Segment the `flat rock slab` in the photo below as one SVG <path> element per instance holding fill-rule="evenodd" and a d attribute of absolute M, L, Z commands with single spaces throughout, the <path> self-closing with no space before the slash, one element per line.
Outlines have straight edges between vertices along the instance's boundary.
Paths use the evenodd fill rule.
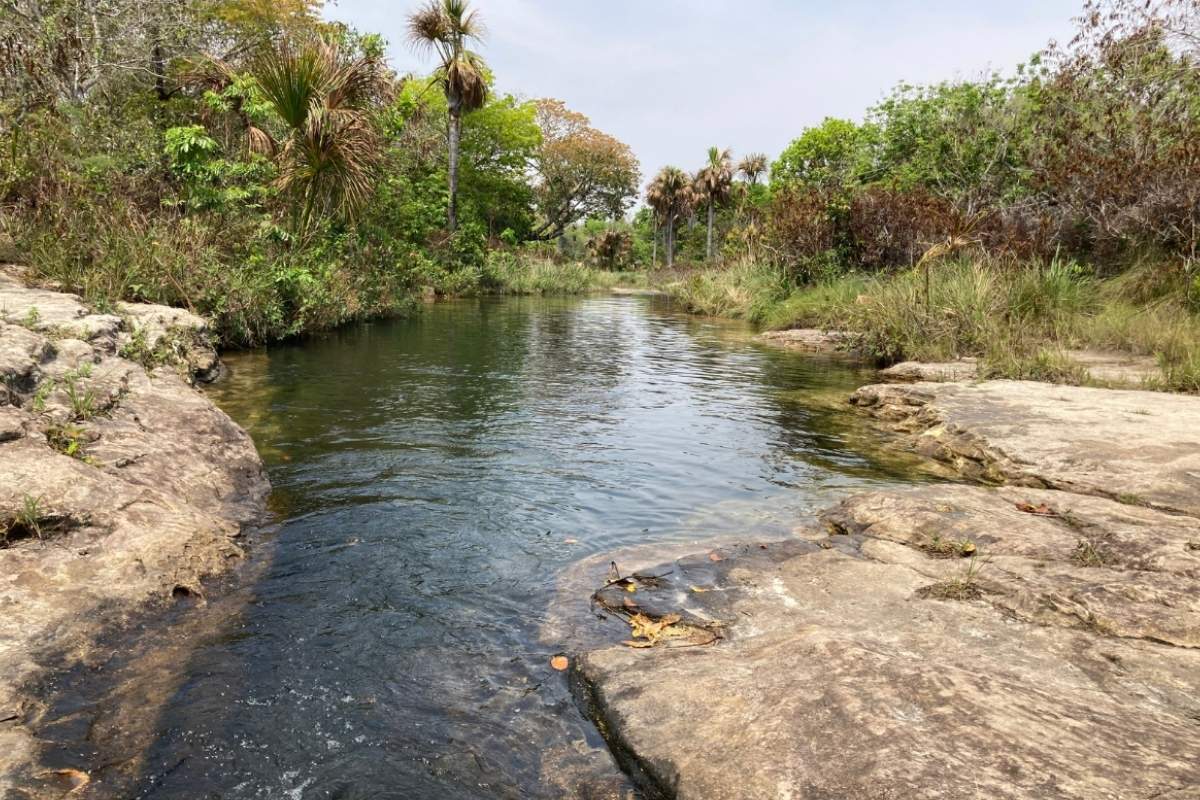
<path fill-rule="evenodd" d="M 919 452 L 951 465 L 967 478 L 1070 490 L 1200 516 L 1200 398 L 1162 393 L 1059 386 L 1031 382 L 991 381 L 982 383 L 929 383 L 877 385 L 860 388 L 850 400 L 891 429 L 904 434 Z"/>
<path fill-rule="evenodd" d="M 835 355 L 836 354 L 854 356 L 850 334 L 836 331 L 827 331 L 816 329 L 791 329 L 787 330 L 764 332 L 757 337 L 759 341 L 769 344 L 807 353 Z"/>
<path fill-rule="evenodd" d="M 670 576 L 657 586 L 640 585 L 629 597 L 649 615 L 674 612 L 722 623 L 726 638 L 711 647 L 601 648 L 578 658 L 574 675 L 584 700 L 626 767 L 658 796 L 705 800 L 933 798 L 1192 798 L 1200 784 L 1200 651 L 1089 625 L 1067 613 L 1024 617 L 1012 612 L 1056 589 L 1067 594 L 1081 582 L 1122 592 L 1129 575 L 1140 572 L 1168 578 L 1196 597 L 1195 559 L 1187 547 L 1195 522 L 1146 508 L 1129 511 L 1108 500 L 1049 492 L 938 486 L 854 498 L 828 515 L 833 535 L 810 529 L 805 541 L 700 554 L 648 572 Z M 1095 537 L 1110 538 L 1116 548 L 1142 525 L 1167 532 L 1160 543 L 1128 542 L 1125 561 L 1087 571 L 1074 561 L 1075 531 L 1064 520 L 1017 511 L 1016 502 L 1075 509 Z M 936 532 L 976 537 L 980 552 L 995 551 L 976 600 L 939 600 L 928 589 L 965 577 L 970 559 L 939 558 L 924 547 Z M 1194 631 L 1195 602 L 1180 608 L 1148 602 L 1142 615 Z M 1023 600 L 1022 577 L 1047 572 Z"/>
<path fill-rule="evenodd" d="M 1062 352 L 1062 356 L 1069 361 L 1085 369 L 1091 382 L 1114 387 L 1141 387 L 1164 376 L 1154 357 L 1093 350 L 1068 350 Z M 888 382 L 913 382 L 926 381 L 939 382 L 970 381 L 979 378 L 980 362 L 975 358 L 965 358 L 956 360 L 941 362 L 908 361 L 899 363 L 881 371 L 881 377 Z"/>
<path fill-rule="evenodd" d="M 885 381 L 906 383 L 919 382 L 967 381 L 974 380 L 978 374 L 978 359 L 969 358 L 954 361 L 942 362 L 929 362 L 907 361 L 896 364 L 881 371 L 880 375 Z"/>

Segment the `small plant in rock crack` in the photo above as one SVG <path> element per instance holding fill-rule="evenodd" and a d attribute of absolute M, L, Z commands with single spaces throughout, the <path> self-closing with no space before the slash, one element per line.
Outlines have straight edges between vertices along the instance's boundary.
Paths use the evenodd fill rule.
<path fill-rule="evenodd" d="M 49 397 L 53 392 L 56 387 L 56 383 L 52 380 L 45 380 L 36 387 L 30 406 L 33 412 L 39 414 L 43 413 L 46 409 L 46 404 Z"/>
<path fill-rule="evenodd" d="M 59 452 L 90 464 L 92 460 L 84 451 L 87 441 L 86 433 L 77 426 L 69 424 L 65 425 L 51 425 L 45 432 L 48 444 L 55 450 Z"/>
<path fill-rule="evenodd" d="M 982 571 L 991 561 L 990 556 L 986 558 L 980 558 L 977 553 L 972 555 L 965 568 L 959 576 L 922 588 L 917 593 L 919 597 L 936 599 L 964 601 L 980 599 L 985 593 L 979 584 L 979 576 Z"/>
<path fill-rule="evenodd" d="M 64 391 L 68 399 L 74 419 L 78 421 L 84 421 L 89 420 L 96 416 L 96 396 L 93 389 L 80 389 L 78 378 L 74 375 L 69 375 L 64 378 Z"/>
<path fill-rule="evenodd" d="M 957 539 L 944 538 L 939 534 L 934 534 L 929 540 L 921 545 L 921 549 L 932 557 L 945 559 L 956 558 L 964 558 L 973 556 L 977 550 L 975 543 L 969 539 L 955 540 Z"/>
<path fill-rule="evenodd" d="M 41 320 L 40 312 L 36 306 L 31 306 L 20 323 L 24 327 L 31 329 L 35 328 Z"/>
<path fill-rule="evenodd" d="M 1108 561 L 1103 551 L 1095 545 L 1092 541 L 1085 539 L 1080 539 L 1073 554 L 1074 560 L 1082 566 L 1087 567 L 1101 567 L 1106 565 Z"/>
<path fill-rule="evenodd" d="M 11 518 L 0 523 L 0 545 L 7 545 L 10 539 L 18 537 L 43 539 L 42 521 L 44 516 L 41 504 L 42 498 L 29 495 L 24 495 L 22 505 Z"/>

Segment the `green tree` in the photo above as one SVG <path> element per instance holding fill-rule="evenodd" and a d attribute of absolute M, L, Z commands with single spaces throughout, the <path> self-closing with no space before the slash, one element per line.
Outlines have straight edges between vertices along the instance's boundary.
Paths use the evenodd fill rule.
<path fill-rule="evenodd" d="M 707 205 L 706 260 L 711 261 L 713 257 L 713 235 L 715 211 L 718 206 L 728 202 L 731 194 L 734 174 L 731 151 L 727 148 L 723 151 L 716 147 L 710 147 L 706 164 L 697 174 L 695 180 L 695 190 L 700 200 Z"/>
<path fill-rule="evenodd" d="M 773 188 L 779 189 L 791 186 L 820 187 L 845 187 L 861 180 L 870 168 L 871 158 L 870 150 L 875 134 L 872 126 L 861 126 L 846 120 L 827 117 L 819 126 L 807 129 L 787 147 L 771 167 L 771 183 Z"/>
<path fill-rule="evenodd" d="M 903 85 L 870 112 L 878 133 L 874 177 L 903 189 L 921 188 L 955 204 L 964 217 L 971 218 L 988 209 L 1017 199 L 1023 192 L 1026 170 L 1022 161 L 1030 122 L 1024 113 L 1023 92 L 1014 82 L 992 75 L 980 81 L 944 83 L 923 87 Z"/>
<path fill-rule="evenodd" d="M 463 114 L 483 107 L 489 94 L 486 65 L 481 56 L 469 49 L 467 45 L 482 38 L 483 28 L 477 12 L 470 9 L 467 0 L 430 0 L 429 4 L 409 17 L 409 39 L 417 49 L 435 52 L 441 61 L 435 73 L 447 100 L 449 121 L 448 151 L 449 157 L 448 179 L 449 187 L 448 228 L 452 233 L 458 225 L 458 189 L 460 152 Z"/>

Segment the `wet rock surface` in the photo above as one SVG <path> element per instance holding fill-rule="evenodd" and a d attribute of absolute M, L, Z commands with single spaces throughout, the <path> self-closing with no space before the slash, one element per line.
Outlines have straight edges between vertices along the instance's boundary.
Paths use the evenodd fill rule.
<path fill-rule="evenodd" d="M 864 387 L 854 401 L 915 448 L 974 477 L 1012 485 L 935 484 L 854 496 L 821 514 L 785 543 L 733 546 L 638 571 L 664 577 L 620 594 L 608 579 L 596 596 L 601 613 L 614 618 L 613 642 L 578 657 L 573 674 L 579 695 L 625 766 L 654 796 L 688 798 L 1195 798 L 1200 792 L 1200 488 L 1200 400 L 1167 395 L 996 382 Z M 653 619 L 696 621 L 721 631 L 720 640 L 703 648 L 617 644 L 634 612 Z"/>
<path fill-rule="evenodd" d="M 16 270 L 0 267 L 0 534 L 0 672 L 0 795 L 8 797 L 36 753 L 40 707 L 28 693 L 47 669 L 87 659 L 97 634 L 120 627 L 148 606 L 204 596 L 204 579 L 225 571 L 243 553 L 237 541 L 243 527 L 260 519 L 269 487 L 251 439 L 191 385 L 194 378 L 210 372 L 217 362 L 203 319 L 158 306 L 121 305 L 115 314 L 96 314 L 77 297 L 49 290 L 27 288 Z"/>

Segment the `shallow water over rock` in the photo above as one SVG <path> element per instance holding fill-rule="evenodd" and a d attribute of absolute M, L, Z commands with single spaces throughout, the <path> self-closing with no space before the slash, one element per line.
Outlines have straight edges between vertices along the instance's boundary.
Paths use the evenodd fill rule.
<path fill-rule="evenodd" d="M 849 416 L 827 408 L 820 399 L 847 394 L 866 377 L 850 366 L 756 346 L 743 326 L 681 316 L 651 298 L 600 297 L 568 300 L 506 299 L 435 304 L 413 319 L 359 326 L 299 344 L 229 358 L 231 374 L 211 391 L 215 400 L 252 433 L 269 467 L 281 529 L 259 550 L 252 580 L 232 593 L 218 630 L 194 637 L 184 674 L 153 724 L 153 741 L 124 796 L 151 798 L 451 798 L 623 797 L 631 790 L 549 660 L 579 643 L 546 641 L 542 631 L 560 576 L 582 559 L 634 546 L 680 547 L 725 536 L 786 537 L 801 517 L 856 490 L 907 481 L 905 469 L 857 451 L 858 430 Z"/>

